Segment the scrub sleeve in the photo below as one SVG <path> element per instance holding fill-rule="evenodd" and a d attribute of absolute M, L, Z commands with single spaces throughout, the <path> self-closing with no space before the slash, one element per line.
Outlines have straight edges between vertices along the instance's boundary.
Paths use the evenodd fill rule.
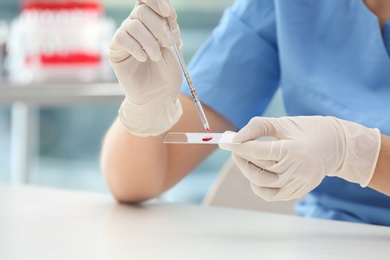
<path fill-rule="evenodd" d="M 240 130 L 252 117 L 261 115 L 279 86 L 282 90 L 285 108 L 288 115 L 328 115 L 359 123 L 368 127 L 378 128 L 383 134 L 390 135 L 390 22 L 386 23 L 383 34 L 380 29 L 377 17 L 369 11 L 362 0 L 344 0 L 340 1 L 324 0 L 236 0 L 235 4 L 225 12 L 219 26 L 215 29 L 210 38 L 195 56 L 188 67 L 201 101 L 229 120 Z M 358 185 L 335 177 L 326 177 L 322 183 L 297 205 L 297 213 L 302 216 L 386 225 L 390 226 L 390 197 L 368 188 L 362 188 Z M 188 87 L 183 83 L 182 92 L 189 95 Z"/>

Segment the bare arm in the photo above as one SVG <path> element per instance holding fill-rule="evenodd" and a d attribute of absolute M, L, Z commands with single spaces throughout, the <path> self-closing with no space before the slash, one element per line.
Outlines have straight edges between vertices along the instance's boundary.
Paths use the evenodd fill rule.
<path fill-rule="evenodd" d="M 140 137 L 132 135 L 124 128 L 117 118 L 107 133 L 103 145 L 101 159 L 101 167 L 107 183 L 113 195 L 118 201 L 128 203 L 137 203 L 158 196 L 181 180 L 204 159 L 218 147 L 215 145 L 170 145 L 162 144 L 165 134 L 155 137 Z M 204 132 L 203 128 L 193 102 L 189 97 L 181 96 L 181 101 L 183 110 L 183 114 L 179 122 L 169 131 L 186 132 Z M 235 130 L 232 124 L 220 115 L 204 105 L 205 112 L 213 132 L 223 132 L 227 130 Z"/>
<path fill-rule="evenodd" d="M 382 135 L 381 138 L 381 147 L 379 156 L 374 174 L 368 186 L 372 188 L 389 196 L 390 196 L 390 137 L 388 136 Z"/>
<path fill-rule="evenodd" d="M 182 50 L 182 43 L 175 10 L 169 0 L 138 0 L 130 15 L 122 23 L 115 33 L 109 44 L 109 59 L 119 83 L 123 89 L 126 97 L 122 103 L 118 114 L 120 119 L 116 119 L 107 134 L 103 143 L 101 158 L 101 167 L 107 183 L 115 198 L 121 202 L 134 203 L 143 201 L 157 196 L 174 185 L 194 168 L 200 162 L 216 148 L 216 146 L 164 145 L 163 140 L 166 131 L 195 132 L 204 132 L 204 130 L 191 98 L 181 96 L 183 115 L 176 100 L 179 94 L 182 82 L 182 73 L 174 51 L 170 46 L 170 40 L 166 32 L 168 23 L 171 30 L 175 44 Z M 221 116 L 204 106 L 205 113 L 208 117 L 212 131 L 219 132 L 232 129 L 232 125 Z"/>

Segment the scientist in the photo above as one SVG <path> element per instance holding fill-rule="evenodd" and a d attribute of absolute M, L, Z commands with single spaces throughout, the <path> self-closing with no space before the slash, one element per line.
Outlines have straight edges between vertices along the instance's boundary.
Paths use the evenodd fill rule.
<path fill-rule="evenodd" d="M 212 132 L 238 131 L 235 138 L 239 145 L 219 145 L 223 149 L 231 151 L 234 160 L 248 180 L 253 191 L 266 200 L 271 201 L 303 198 L 297 206 L 297 212 L 303 216 L 377 224 L 390 226 L 390 98 L 390 1 L 376 0 L 272 0 L 237 0 L 224 14 L 219 25 L 192 61 L 189 69 L 208 118 Z M 108 186 L 119 202 L 136 203 L 158 196 L 173 186 L 189 173 L 216 148 L 210 145 L 164 145 L 163 140 L 167 131 L 190 132 L 204 132 L 186 84 L 181 88 L 183 80 L 180 68 L 169 41 L 165 20 L 168 20 L 178 47 L 183 48 L 175 11 L 168 0 L 139 0 L 134 9 L 116 32 L 110 44 L 109 59 L 119 81 L 126 94 L 117 119 L 108 131 L 103 145 L 101 163 Z M 275 118 L 260 117 L 279 86 L 282 88 L 287 117 Z M 274 136 L 277 141 L 257 141 L 260 136 Z"/>

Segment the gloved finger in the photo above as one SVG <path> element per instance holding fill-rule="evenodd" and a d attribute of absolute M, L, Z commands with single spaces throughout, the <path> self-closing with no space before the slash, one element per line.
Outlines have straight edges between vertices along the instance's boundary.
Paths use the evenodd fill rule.
<path fill-rule="evenodd" d="M 136 19 L 140 20 L 151 33 L 159 42 L 162 47 L 167 47 L 169 44 L 169 40 L 167 32 L 166 19 L 162 17 L 156 13 L 145 4 L 141 4 L 136 7 L 130 15 L 130 19 Z"/>
<path fill-rule="evenodd" d="M 256 184 L 251 182 L 250 185 L 253 192 L 258 196 L 262 198 L 267 201 L 287 201 L 289 200 L 302 198 L 307 192 L 305 192 L 304 186 L 301 182 L 293 180 L 292 180 L 284 186 L 280 188 L 264 187 L 257 186 Z"/>
<path fill-rule="evenodd" d="M 173 36 L 175 42 L 179 49 L 182 48 L 183 43 L 181 39 L 181 35 L 179 25 L 178 26 L 177 22 L 174 30 L 172 26 L 171 28 L 171 32 Z M 169 30 L 169 28 L 166 29 Z"/>
<path fill-rule="evenodd" d="M 160 45 L 157 40 L 152 34 L 143 24 L 140 20 L 134 19 L 129 19 L 120 27 L 124 30 L 138 42 L 146 53 L 153 61 L 157 61 L 161 59 L 162 55 L 160 48 Z"/>
<path fill-rule="evenodd" d="M 139 42 L 137 41 L 125 31 L 121 29 L 118 29 L 109 45 L 109 53 L 110 61 L 114 62 L 118 62 L 122 61 L 127 58 L 131 55 L 132 56 L 139 61 L 142 62 L 146 61 L 147 56 Z"/>
<path fill-rule="evenodd" d="M 295 190 L 291 190 L 290 188 L 290 194 L 286 199 L 286 200 L 299 199 L 306 195 L 310 190 L 307 190 L 305 183 L 298 183 L 298 181 L 295 182 L 297 182 L 295 186 L 297 186 L 293 189 Z M 289 189 L 289 187 L 285 187 L 282 189 L 286 189 L 285 188 Z"/>
<path fill-rule="evenodd" d="M 277 173 L 269 171 L 263 168 L 258 167 L 251 162 L 235 154 L 232 155 L 234 161 L 245 177 L 257 186 L 266 187 L 279 188 L 284 186 L 288 182 L 282 176 Z"/>
<path fill-rule="evenodd" d="M 248 161 L 260 168 L 262 168 L 270 172 L 273 172 L 279 174 L 284 174 L 289 171 L 294 164 L 294 162 L 285 158 L 280 160 L 280 161 L 267 160 L 263 160 L 258 158 L 254 158 L 244 154 L 234 153 L 235 154 Z"/>
<path fill-rule="evenodd" d="M 283 174 L 289 167 L 289 165 L 280 165 L 282 164 L 276 161 L 266 160 L 260 160 L 253 158 L 240 154 L 236 153 L 232 153 L 232 156 L 237 156 L 242 158 L 245 160 L 249 161 L 254 165 L 258 167 L 277 174 Z"/>
<path fill-rule="evenodd" d="M 275 195 L 279 193 L 280 189 L 281 188 L 274 188 L 264 187 L 260 187 L 251 182 L 250 185 L 250 186 L 252 190 L 256 195 L 260 197 L 266 201 L 276 201 L 275 199 Z"/>
<path fill-rule="evenodd" d="M 183 44 L 181 37 L 180 28 L 177 22 L 177 15 L 175 10 L 171 4 L 170 6 L 171 10 L 170 14 L 167 18 L 167 27 L 166 29 L 171 31 L 173 38 L 174 41 L 178 47 L 181 52 L 182 52 Z"/>
<path fill-rule="evenodd" d="M 254 140 L 260 137 L 265 136 L 274 136 L 277 134 L 277 130 L 275 127 L 276 122 L 274 118 L 255 117 L 250 120 L 246 126 L 245 126 L 239 131 L 238 132 L 234 138 L 234 141 L 240 142 L 244 142 L 250 140 Z"/>
<path fill-rule="evenodd" d="M 248 141 L 238 144 L 219 144 L 219 148 L 238 154 L 247 158 L 251 158 L 255 160 L 274 161 L 279 161 L 283 156 L 285 152 L 282 151 L 283 145 L 284 140 L 272 141 L 264 141 L 252 140 Z M 236 137 L 234 135 L 233 139 L 234 141 Z"/>
<path fill-rule="evenodd" d="M 223 143 L 218 142 L 219 148 L 227 151 L 231 151 L 232 147 L 232 145 L 228 144 L 228 143 L 232 140 L 230 139 L 229 138 L 229 142 L 221 142 Z M 230 136 L 237 133 L 233 132 L 234 131 L 225 131 L 222 136 L 222 140 L 225 140 L 225 136 Z"/>
<path fill-rule="evenodd" d="M 174 37 L 177 45 L 179 45 L 181 39 L 180 36 L 180 30 L 179 25 L 177 22 L 177 15 L 175 10 L 172 5 L 170 14 L 167 18 L 168 23 Z"/>
<path fill-rule="evenodd" d="M 141 4 L 145 4 L 151 8 L 151 9 L 159 15 L 163 17 L 168 17 L 170 14 L 172 8 L 170 3 L 169 0 L 138 0 L 138 3 Z"/>
<path fill-rule="evenodd" d="M 307 188 L 306 182 L 303 182 L 298 179 L 293 179 L 286 185 L 279 190 L 279 194 L 273 198 L 275 199 L 273 200 L 282 200 L 286 201 L 294 199 L 299 199 L 305 196 L 311 189 Z"/>

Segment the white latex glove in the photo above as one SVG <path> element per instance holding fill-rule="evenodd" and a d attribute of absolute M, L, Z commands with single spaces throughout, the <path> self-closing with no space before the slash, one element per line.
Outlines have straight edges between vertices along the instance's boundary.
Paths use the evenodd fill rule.
<path fill-rule="evenodd" d="M 163 133 L 176 123 L 182 114 L 181 105 L 178 99 L 180 89 L 183 78 L 180 68 L 167 34 L 166 17 L 171 27 L 177 45 L 182 53 L 182 42 L 180 36 L 180 30 L 176 21 L 176 12 L 168 0 L 139 0 L 129 17 L 125 19 L 114 35 L 109 46 L 109 59 L 120 84 L 124 90 L 126 97 L 119 110 L 119 118 L 128 131 L 135 135 L 142 136 L 154 136 Z"/>
<path fill-rule="evenodd" d="M 257 195 L 268 201 L 287 200 L 301 198 L 320 184 L 325 176 L 337 176 L 351 182 L 358 183 L 363 187 L 367 186 L 373 175 L 379 153 L 381 141 L 379 129 L 371 129 L 355 123 L 342 120 L 332 117 L 310 116 L 296 117 L 268 118 L 255 117 L 241 130 L 232 139 L 244 143 L 238 144 L 219 144 L 220 148 L 230 151 L 237 166 L 250 181 L 251 187 Z M 265 136 L 277 138 L 272 140 L 256 140 Z"/>

